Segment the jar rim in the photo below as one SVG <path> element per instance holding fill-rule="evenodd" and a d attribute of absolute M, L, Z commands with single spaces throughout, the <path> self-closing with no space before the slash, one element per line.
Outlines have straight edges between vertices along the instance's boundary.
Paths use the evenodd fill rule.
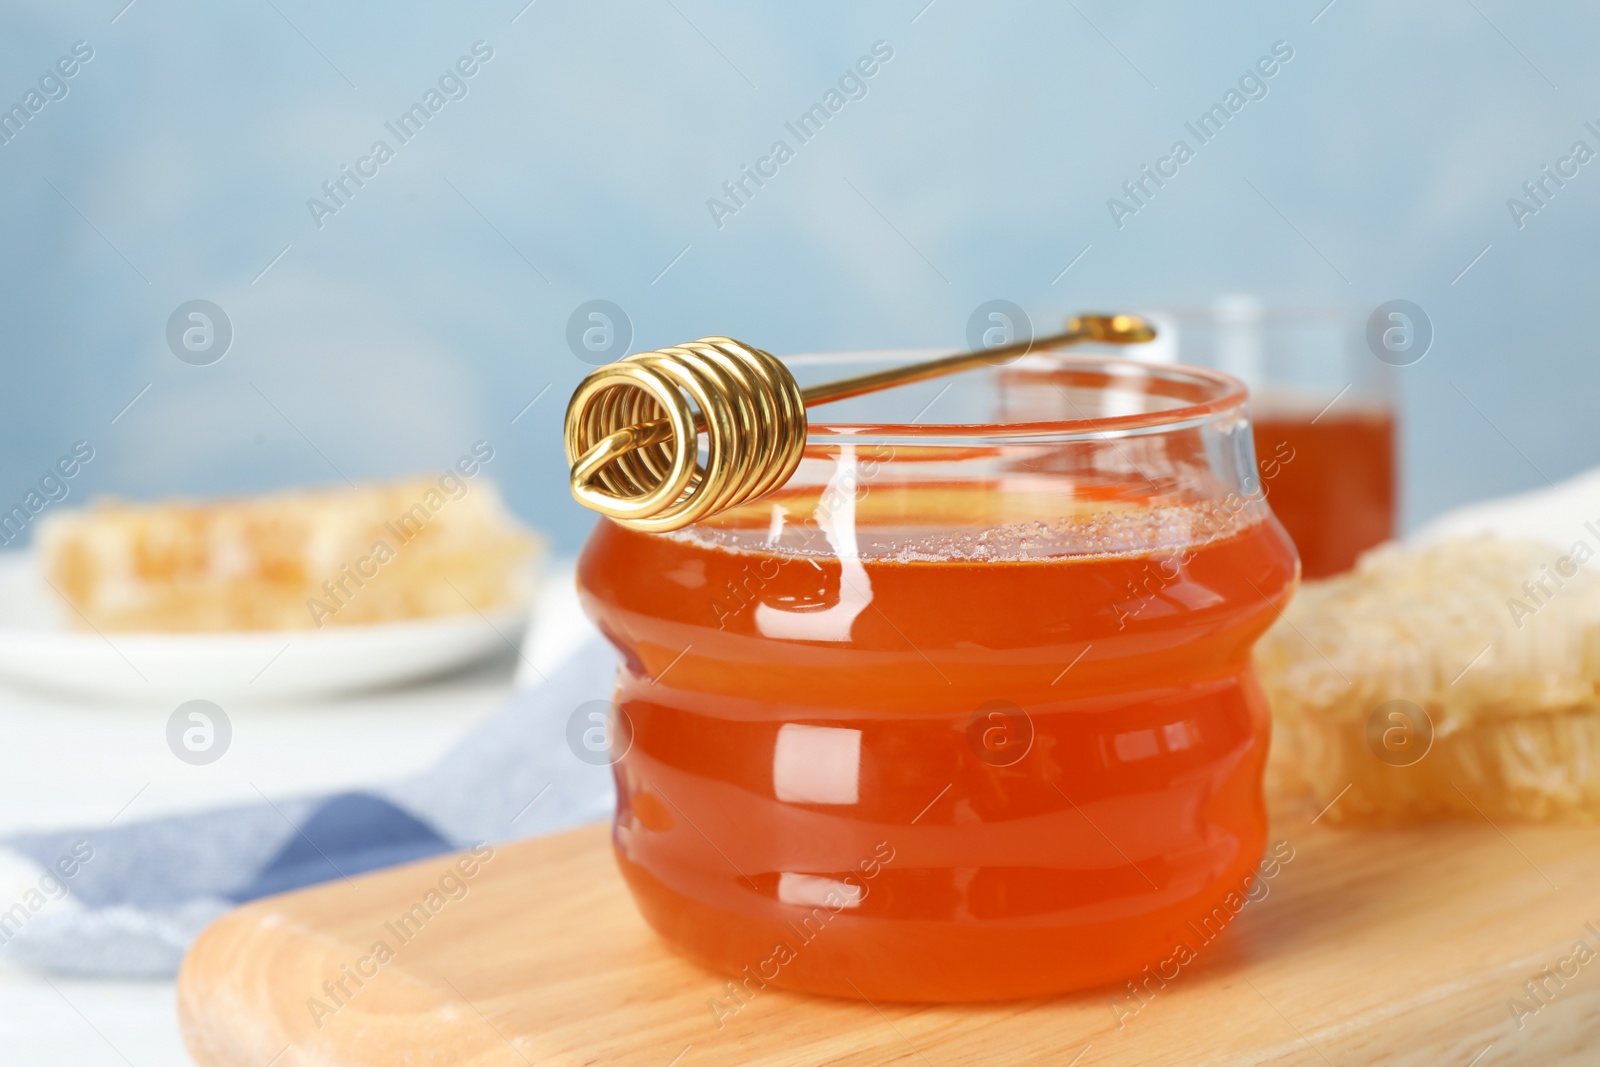
<path fill-rule="evenodd" d="M 1167 385 L 1167 396 L 1190 392 L 1175 405 L 1157 410 L 1100 417 L 1021 422 L 834 422 L 815 417 L 826 410 L 824 405 L 813 411 L 807 430 L 807 441 L 835 443 L 887 438 L 911 439 L 931 443 L 928 439 L 944 437 L 970 444 L 974 438 L 1014 441 L 1060 441 L 1100 439 L 1180 430 L 1209 421 L 1221 414 L 1243 407 L 1249 398 L 1245 382 L 1220 370 L 1173 362 L 1149 362 L 1114 356 L 1041 353 L 1022 357 L 1006 366 L 1077 376 L 1092 389 L 1139 380 Z M 946 354 L 943 350 L 888 349 L 807 354 L 785 357 L 782 362 L 791 367 L 822 366 L 857 363 L 906 363 Z"/>

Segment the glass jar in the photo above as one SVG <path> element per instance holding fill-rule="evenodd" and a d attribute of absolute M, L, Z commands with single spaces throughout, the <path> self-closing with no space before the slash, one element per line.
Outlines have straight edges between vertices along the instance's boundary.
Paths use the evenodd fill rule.
<path fill-rule="evenodd" d="M 1269 308 L 1248 293 L 1220 297 L 1211 308 L 1158 312 L 1163 330 L 1154 347 L 1187 362 L 1220 369 L 1244 381 L 1251 395 L 1251 416 L 1267 501 L 1297 546 L 1306 578 L 1325 578 L 1349 570 L 1363 552 L 1396 536 L 1398 428 L 1393 365 L 1375 356 L 1365 335 L 1366 319 L 1348 308 Z"/>
<path fill-rule="evenodd" d="M 1268 829 L 1261 784 L 1269 732 L 1268 709 L 1251 667 L 1251 646 L 1289 599 L 1299 569 L 1293 546 L 1261 499 L 1243 385 L 1219 371 L 1090 357 L 1033 355 L 1015 363 L 814 409 L 802 466 L 781 491 L 671 534 L 640 534 L 601 519 L 579 561 L 584 607 L 620 653 L 614 842 L 618 863 L 645 918 L 682 953 L 733 978 L 728 1009 L 767 986 L 878 1000 L 961 1001 L 1041 996 L 1128 978 L 1221 931 L 1249 895 Z M 924 357 L 915 352 L 790 360 L 803 384 Z"/>

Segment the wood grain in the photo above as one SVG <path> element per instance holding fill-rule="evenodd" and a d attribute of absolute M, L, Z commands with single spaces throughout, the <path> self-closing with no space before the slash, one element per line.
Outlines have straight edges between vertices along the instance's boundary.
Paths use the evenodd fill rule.
<path fill-rule="evenodd" d="M 252 903 L 205 931 L 188 956 L 178 983 L 179 1011 L 188 1047 L 203 1067 L 355 1067 L 359 1065 L 539 1065 L 900 1064 L 939 1067 L 967 1064 L 1433 1064 L 1594 1063 L 1600 1034 L 1600 958 L 1585 964 L 1542 1002 L 1529 998 L 1523 984 L 1574 955 L 1575 941 L 1600 952 L 1600 828 L 1457 823 L 1402 830 L 1346 829 L 1280 817 L 1274 830 L 1295 852 L 1229 930 L 1142 1002 L 1115 988 L 1046 1001 L 967 1007 L 866 1004 L 762 991 L 719 1027 L 707 1002 L 725 994 L 724 978 L 679 959 L 643 924 L 618 876 L 603 825 L 501 847 L 466 879 L 447 857 Z M 322 984 L 342 978 L 349 993 L 337 1005 Z M 395 950 L 381 965 L 369 953 L 380 939 Z M 400 929 L 394 921 L 421 903 L 423 917 Z M 1511 998 L 1538 1012 L 1514 1018 Z M 358 965 L 373 978 L 346 978 Z"/>

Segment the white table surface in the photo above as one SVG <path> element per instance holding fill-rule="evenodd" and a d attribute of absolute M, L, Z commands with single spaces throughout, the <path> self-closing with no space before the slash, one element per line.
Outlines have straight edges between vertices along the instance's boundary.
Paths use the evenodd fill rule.
<path fill-rule="evenodd" d="M 119 706 L 0 686 L 0 834 L 128 821 L 231 804 L 322 793 L 385 782 L 424 769 L 508 697 L 516 679 L 552 669 L 590 629 L 578 610 L 568 560 L 551 566 L 522 655 L 508 651 L 453 675 L 399 689 L 318 701 L 225 707 L 234 728 L 229 750 L 214 764 L 195 767 L 176 758 L 166 745 L 167 705 Z M 71 980 L 16 968 L 0 960 L 0 1063 L 7 1067 L 155 1067 L 192 1064 L 178 1034 L 172 981 Z"/>
<path fill-rule="evenodd" d="M 0 833 L 121 822 L 239 802 L 261 802 L 257 789 L 273 799 L 325 792 L 387 781 L 425 768 L 510 694 L 517 658 L 509 652 L 455 675 L 401 690 L 286 706 L 228 706 L 234 732 L 229 751 L 214 764 L 194 767 L 175 758 L 164 739 L 169 706 L 113 707 L 0 687 Z M 152 1067 L 190 1064 L 178 1034 L 171 981 L 92 981 L 47 977 L 0 963 L 0 1062 L 10 1067 Z"/>

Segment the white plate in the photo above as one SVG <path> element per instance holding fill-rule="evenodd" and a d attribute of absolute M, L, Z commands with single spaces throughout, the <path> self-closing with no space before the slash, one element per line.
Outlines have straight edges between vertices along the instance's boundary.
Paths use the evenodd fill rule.
<path fill-rule="evenodd" d="M 70 610 L 39 576 L 33 553 L 0 553 L 0 678 L 62 693 L 134 701 L 202 698 L 216 700 L 280 700 L 321 696 L 409 682 L 455 669 L 520 643 L 529 618 L 526 603 L 426 620 L 366 625 L 333 626 L 320 630 L 279 630 L 212 634 L 100 633 L 68 626 Z"/>

